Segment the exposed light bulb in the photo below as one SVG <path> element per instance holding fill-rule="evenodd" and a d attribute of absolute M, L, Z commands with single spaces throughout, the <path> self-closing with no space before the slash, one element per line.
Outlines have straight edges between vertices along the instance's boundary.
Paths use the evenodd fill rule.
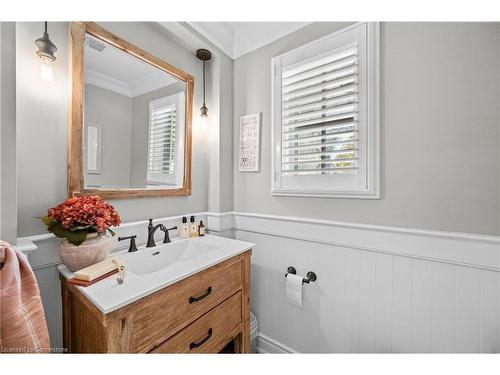
<path fill-rule="evenodd" d="M 53 79 L 53 69 L 51 63 L 56 60 L 56 56 L 54 54 L 58 49 L 50 39 L 47 29 L 47 22 L 44 22 L 44 31 L 43 36 L 35 40 L 35 43 L 38 48 L 38 51 L 36 51 L 36 55 L 40 58 L 41 62 L 40 73 L 41 79 L 46 82 L 51 82 Z"/>
<path fill-rule="evenodd" d="M 46 62 L 42 60 L 41 63 L 40 67 L 40 71 L 41 79 L 45 82 L 52 82 L 53 80 L 53 70 L 51 65 L 50 62 Z"/>
<path fill-rule="evenodd" d="M 202 129 L 206 129 L 208 126 L 208 117 L 206 116 L 200 116 L 199 121 L 199 128 Z"/>

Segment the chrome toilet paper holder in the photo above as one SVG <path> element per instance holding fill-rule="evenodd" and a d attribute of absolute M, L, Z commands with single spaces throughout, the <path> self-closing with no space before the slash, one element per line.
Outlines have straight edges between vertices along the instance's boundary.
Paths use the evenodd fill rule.
<path fill-rule="evenodd" d="M 317 280 L 317 276 L 314 271 L 310 271 L 308 272 L 307 272 L 306 276 L 307 277 L 302 279 L 302 284 L 306 283 L 309 284 L 310 282 L 314 282 Z M 289 275 L 287 274 L 292 274 L 296 275 L 298 273 L 297 272 L 295 268 L 296 267 L 290 266 L 287 268 L 287 272 L 285 275 L 286 278 Z"/>

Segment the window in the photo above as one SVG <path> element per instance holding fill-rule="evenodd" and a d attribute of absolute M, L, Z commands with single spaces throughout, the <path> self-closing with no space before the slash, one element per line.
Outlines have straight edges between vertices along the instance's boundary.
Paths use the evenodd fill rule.
<path fill-rule="evenodd" d="M 182 108 L 183 95 L 181 93 L 162 98 L 149 103 L 148 163 L 147 164 L 147 182 L 149 185 L 170 184 L 174 185 L 178 183 L 178 175 L 182 175 L 183 167 L 175 164 L 179 160 L 178 139 L 180 138 L 179 133 L 182 127 L 176 126 L 183 121 L 178 118 L 179 114 L 178 108 Z"/>
<path fill-rule="evenodd" d="M 362 23 L 347 28 L 282 55 L 274 58 L 272 62 L 273 78 L 273 161 L 272 194 L 277 195 L 312 196 L 362 198 L 379 198 L 379 174 L 378 71 L 378 23 Z"/>

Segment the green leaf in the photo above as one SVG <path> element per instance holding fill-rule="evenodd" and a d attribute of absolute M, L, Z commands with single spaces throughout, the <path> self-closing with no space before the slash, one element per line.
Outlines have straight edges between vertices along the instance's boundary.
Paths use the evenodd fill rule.
<path fill-rule="evenodd" d="M 68 242 L 76 246 L 78 246 L 86 240 L 88 234 L 87 230 L 78 230 L 76 231 L 69 231 L 66 236 Z"/>
<path fill-rule="evenodd" d="M 63 227 L 61 223 L 53 221 L 48 225 L 48 231 L 53 233 L 53 234 L 59 238 L 66 238 L 66 237 L 70 231 L 69 229 Z"/>
<path fill-rule="evenodd" d="M 112 234 L 110 235 L 115 236 L 116 234 L 114 231 L 109 228 L 106 229 Z"/>
<path fill-rule="evenodd" d="M 44 224 L 48 227 L 49 227 L 55 222 L 47 216 L 42 216 L 44 217 L 40 217 L 40 218 Z"/>
<path fill-rule="evenodd" d="M 62 224 L 58 222 L 53 221 L 47 222 L 47 230 L 52 233 L 59 238 L 65 238 L 72 244 L 78 246 L 85 241 L 88 233 L 88 229 L 76 230 L 71 230 L 62 226 Z"/>
<path fill-rule="evenodd" d="M 93 229 L 91 225 L 83 226 L 79 226 L 68 228 L 63 227 L 61 223 L 51 219 L 47 216 L 43 216 L 41 219 L 43 223 L 47 226 L 47 230 L 52 233 L 59 238 L 67 238 L 68 242 L 76 246 L 78 246 L 85 241 L 89 232 Z"/>

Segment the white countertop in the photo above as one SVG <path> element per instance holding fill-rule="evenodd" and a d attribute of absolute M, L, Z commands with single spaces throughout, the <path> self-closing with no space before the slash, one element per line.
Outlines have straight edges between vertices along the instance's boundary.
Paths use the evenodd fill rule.
<path fill-rule="evenodd" d="M 114 253 L 110 256 L 119 258 L 126 266 L 123 284 L 116 283 L 117 275 L 113 275 L 88 287 L 77 287 L 102 313 L 106 314 L 170 285 L 252 248 L 256 244 L 212 235 L 206 235 L 202 237 L 187 239 L 175 239 L 169 244 L 159 244 L 153 248 L 145 248 L 141 246 L 137 252 L 131 253 L 126 252 Z M 146 261 L 155 269 L 155 262 L 168 262 L 167 266 L 145 273 L 133 272 L 134 267 L 138 269 L 137 263 L 147 267 Z M 68 279 L 75 275 L 64 265 L 59 265 L 57 270 Z M 160 252 L 159 257 L 149 259 L 153 252 Z M 208 251 L 203 250 L 204 246 L 210 247 Z M 165 260 L 169 256 L 173 261 Z M 185 250 L 181 249 L 190 246 Z"/>

